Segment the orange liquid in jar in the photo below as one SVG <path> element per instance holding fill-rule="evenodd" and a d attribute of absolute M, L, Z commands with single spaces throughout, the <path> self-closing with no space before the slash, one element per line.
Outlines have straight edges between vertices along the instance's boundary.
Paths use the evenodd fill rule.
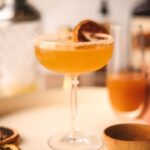
<path fill-rule="evenodd" d="M 142 105 L 145 100 L 146 97 L 147 83 L 146 79 L 144 74 L 138 73 L 118 73 L 120 74 L 116 74 L 108 75 L 107 80 L 107 84 L 109 91 L 110 98 L 112 106 L 117 110 L 122 111 L 133 111 L 137 109 Z"/>

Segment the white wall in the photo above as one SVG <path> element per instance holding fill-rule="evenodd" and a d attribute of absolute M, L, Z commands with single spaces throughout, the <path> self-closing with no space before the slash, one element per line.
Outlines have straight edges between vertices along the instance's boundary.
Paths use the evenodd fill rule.
<path fill-rule="evenodd" d="M 99 9 L 100 5 L 100 0 L 32 0 L 32 1 L 41 11 L 43 16 L 44 26 L 44 31 L 47 32 L 55 32 L 57 28 L 58 27 L 62 25 L 74 25 L 79 21 L 86 18 L 95 19 L 100 21 Z M 138 0 L 108 0 L 110 5 L 110 7 L 111 17 L 112 21 L 122 23 L 120 24 L 126 25 L 132 6 L 135 5 Z"/>

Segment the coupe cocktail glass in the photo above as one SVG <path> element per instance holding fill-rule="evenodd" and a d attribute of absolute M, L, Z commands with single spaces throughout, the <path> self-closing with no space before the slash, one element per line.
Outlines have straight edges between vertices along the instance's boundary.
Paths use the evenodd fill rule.
<path fill-rule="evenodd" d="M 59 134 L 54 136 L 49 139 L 48 143 L 51 148 L 57 150 L 92 150 L 99 149 L 102 145 L 101 141 L 98 136 L 92 133 L 85 133 L 80 131 L 76 126 L 76 121 L 78 117 L 77 114 L 77 86 L 79 82 L 77 77 L 82 73 L 94 71 L 102 67 L 107 64 L 112 55 L 113 43 L 111 36 L 103 34 L 103 39 L 95 41 L 87 42 L 74 42 L 70 40 L 63 38 L 66 36 L 54 35 L 43 35 L 38 37 L 35 41 L 35 53 L 39 61 L 45 68 L 61 73 L 70 75 L 72 79 L 71 98 L 71 129 L 68 133 L 64 134 Z"/>

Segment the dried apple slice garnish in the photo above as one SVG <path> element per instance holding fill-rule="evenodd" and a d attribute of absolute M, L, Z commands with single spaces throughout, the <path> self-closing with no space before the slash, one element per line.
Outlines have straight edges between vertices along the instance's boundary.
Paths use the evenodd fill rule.
<path fill-rule="evenodd" d="M 96 35 L 100 33 L 107 34 L 109 34 L 108 30 L 105 27 L 105 26 L 95 22 L 91 20 L 85 20 L 83 21 L 82 21 L 74 28 L 73 33 L 73 38 L 75 42 L 85 42 L 93 40 L 95 40 L 104 39 L 99 36 Z"/>
<path fill-rule="evenodd" d="M 0 150 L 20 150 L 19 147 L 15 146 L 17 145 L 9 144 L 5 144 L 7 145 L 0 146 Z"/>
<path fill-rule="evenodd" d="M 0 127 L 0 145 L 7 144 L 16 144 L 18 142 L 19 136 L 18 132 L 13 129 L 5 127 Z"/>

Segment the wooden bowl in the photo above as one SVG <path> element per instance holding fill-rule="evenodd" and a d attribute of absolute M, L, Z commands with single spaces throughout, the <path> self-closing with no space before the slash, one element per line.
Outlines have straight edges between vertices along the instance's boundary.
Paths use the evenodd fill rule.
<path fill-rule="evenodd" d="M 139 124 L 119 124 L 108 127 L 104 131 L 104 139 L 106 146 L 108 149 L 109 150 L 150 150 L 150 127 L 149 125 Z"/>

